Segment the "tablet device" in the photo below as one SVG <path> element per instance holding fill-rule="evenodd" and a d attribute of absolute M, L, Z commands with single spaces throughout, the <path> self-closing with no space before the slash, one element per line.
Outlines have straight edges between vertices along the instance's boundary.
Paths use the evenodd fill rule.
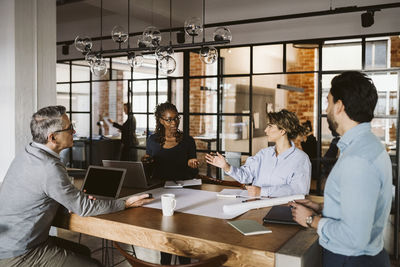
<path fill-rule="evenodd" d="M 299 225 L 298 223 L 294 221 L 292 216 L 291 207 L 289 206 L 273 206 L 263 219 L 263 223 L 267 223 L 284 224 Z"/>

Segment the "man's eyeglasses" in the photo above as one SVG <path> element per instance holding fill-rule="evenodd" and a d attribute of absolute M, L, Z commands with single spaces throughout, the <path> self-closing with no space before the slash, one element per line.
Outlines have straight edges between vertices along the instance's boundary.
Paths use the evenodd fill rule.
<path fill-rule="evenodd" d="M 62 132 L 67 131 L 74 132 L 75 128 L 75 124 L 73 123 L 71 123 L 68 128 L 60 130 L 54 131 L 54 133 Z"/>
<path fill-rule="evenodd" d="M 175 118 L 170 118 L 166 119 L 161 117 L 161 119 L 168 123 L 172 123 L 172 121 L 179 122 L 181 118 L 180 116 L 176 116 Z"/>

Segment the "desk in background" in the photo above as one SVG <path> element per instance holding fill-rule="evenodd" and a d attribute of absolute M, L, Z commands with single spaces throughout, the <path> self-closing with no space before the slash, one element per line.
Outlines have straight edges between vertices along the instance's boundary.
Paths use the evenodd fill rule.
<path fill-rule="evenodd" d="M 172 217 L 164 217 L 159 209 L 141 207 L 125 210 L 120 212 L 92 217 L 81 217 L 75 214 L 58 214 L 54 222 L 54 226 L 81 233 L 116 241 L 185 256 L 202 259 L 221 254 L 229 256 L 225 266 L 317 266 L 319 258 L 315 254 L 319 253 L 318 246 L 318 235 L 313 231 L 305 231 L 300 226 L 280 225 L 267 225 L 273 233 L 253 236 L 245 236 L 234 229 L 225 220 L 177 212 Z M 262 218 L 270 208 L 252 210 L 238 217 L 237 219 L 251 219 L 262 223 Z M 217 192 L 227 187 L 217 185 L 211 185 L 203 184 L 199 189 Z M 292 264 L 294 259 L 304 265 L 288 265 L 288 258 Z M 308 260 L 305 265 L 301 261 Z M 293 239 L 295 247 L 291 244 Z"/>

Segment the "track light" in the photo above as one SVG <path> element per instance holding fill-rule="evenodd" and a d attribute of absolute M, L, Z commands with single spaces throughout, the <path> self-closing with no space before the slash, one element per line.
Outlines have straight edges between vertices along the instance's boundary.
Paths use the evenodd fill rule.
<path fill-rule="evenodd" d="M 365 13 L 361 14 L 361 21 L 362 27 L 369 27 L 373 25 L 374 23 L 374 11 L 370 10 L 369 10 Z"/>

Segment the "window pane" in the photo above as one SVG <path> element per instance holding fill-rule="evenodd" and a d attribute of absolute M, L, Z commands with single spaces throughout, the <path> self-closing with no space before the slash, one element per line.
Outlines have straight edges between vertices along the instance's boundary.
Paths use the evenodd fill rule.
<path fill-rule="evenodd" d="M 398 98 L 397 93 L 399 86 L 399 73 L 395 72 L 391 72 L 389 73 L 374 73 L 369 75 L 372 79 L 377 89 L 378 93 L 378 101 L 377 105 L 375 109 L 375 115 L 386 115 L 386 116 L 390 115 L 394 116 L 397 115 L 398 107 Z"/>
<path fill-rule="evenodd" d="M 183 111 L 183 79 L 175 79 L 171 80 L 171 103 L 172 103 L 176 106 L 178 110 Z"/>
<path fill-rule="evenodd" d="M 57 84 L 57 86 L 56 101 L 57 105 L 61 105 L 67 108 L 66 109 L 68 112 L 69 110 L 69 100 L 70 96 L 69 95 L 69 91 L 70 85 L 68 84 Z"/>
<path fill-rule="evenodd" d="M 156 82 L 155 80 L 151 80 L 150 82 L 149 80 L 149 112 L 154 112 L 155 109 L 158 102 L 157 103 L 156 88 Z"/>
<path fill-rule="evenodd" d="M 133 100 L 133 112 L 147 112 L 147 82 L 145 81 L 134 81 L 132 82 Z"/>
<path fill-rule="evenodd" d="M 56 69 L 56 76 L 57 82 L 69 82 L 70 76 L 69 68 L 69 64 L 66 64 L 58 63 Z"/>
<path fill-rule="evenodd" d="M 388 66 L 387 62 L 388 56 L 388 41 L 386 40 L 376 40 L 376 38 L 367 38 L 366 41 L 366 56 L 365 61 L 366 59 L 365 68 L 368 69 L 372 69 L 387 68 Z"/>
<path fill-rule="evenodd" d="M 72 85 L 72 111 L 90 111 L 90 83 L 75 83 L 73 84 Z"/>
<path fill-rule="evenodd" d="M 220 134 L 221 142 L 221 150 L 225 151 L 236 152 L 249 152 L 249 116 L 221 116 L 221 130 Z"/>
<path fill-rule="evenodd" d="M 348 40 L 331 41 L 327 43 L 323 46 L 322 55 L 322 70 L 326 71 L 329 70 L 360 70 L 362 63 L 361 55 L 362 51 L 361 44 L 361 39 L 351 40 L 351 42 Z"/>
<path fill-rule="evenodd" d="M 387 149 L 395 148 L 396 142 L 397 124 L 397 120 L 395 119 L 380 119 L 376 118 L 371 121 L 372 132 L 385 144 L 385 145 Z"/>
<path fill-rule="evenodd" d="M 90 133 L 90 114 L 83 114 L 75 113 L 71 115 L 71 121 L 75 123 L 75 130 L 76 132 L 75 136 L 80 137 L 89 137 Z M 93 128 L 93 134 L 98 134 L 99 132 L 99 126 L 98 126 L 95 121 L 92 126 Z"/>
<path fill-rule="evenodd" d="M 280 45 L 275 45 L 253 46 L 253 73 L 266 73 L 283 72 L 283 45 L 279 44 Z"/>
<path fill-rule="evenodd" d="M 322 114 L 326 114 L 326 110 L 328 106 L 328 102 L 327 98 L 331 88 L 331 82 L 334 77 L 339 74 L 329 74 L 325 75 L 322 75 L 322 97 L 321 102 Z"/>
<path fill-rule="evenodd" d="M 204 63 L 200 60 L 198 52 L 190 52 L 189 56 L 190 58 L 190 76 L 196 76 L 213 75 L 217 75 L 217 69 L 218 65 L 216 61 L 214 64 L 206 64 Z"/>
<path fill-rule="evenodd" d="M 162 80 L 158 80 L 158 104 L 163 103 L 167 101 L 168 84 L 168 80 L 164 79 L 160 79 Z"/>
<path fill-rule="evenodd" d="M 134 69 L 133 78 L 136 79 L 152 78 L 156 78 L 156 75 L 157 61 L 152 53 L 151 55 L 147 54 L 149 55 L 143 55 L 144 59 L 143 63 L 141 66 Z"/>
<path fill-rule="evenodd" d="M 135 114 L 136 124 L 136 134 L 138 139 L 139 145 L 140 146 L 146 146 L 146 139 L 147 121 L 147 115 L 139 114 Z M 152 117 L 152 115 L 149 116 Z"/>
<path fill-rule="evenodd" d="M 222 65 L 222 74 L 243 74 L 250 73 L 250 47 L 240 47 L 238 48 L 228 48 L 220 50 L 220 57 L 223 58 Z"/>
<path fill-rule="evenodd" d="M 190 79 L 190 104 L 189 111 L 199 113 L 217 113 L 217 78 L 209 78 L 207 79 Z"/>
<path fill-rule="evenodd" d="M 303 71 L 318 71 L 318 48 L 297 48 L 292 45 L 294 44 L 286 44 L 286 67 L 288 72 Z"/>
<path fill-rule="evenodd" d="M 217 120 L 217 116 L 209 115 L 191 115 L 189 119 L 190 120 L 189 125 L 189 135 L 195 139 L 197 149 L 216 150 L 216 142 Z"/>
<path fill-rule="evenodd" d="M 90 81 L 90 69 L 88 65 L 83 65 L 85 63 L 81 62 L 72 62 L 72 81 Z M 82 65 L 75 65 L 78 64 L 81 63 Z"/>
<path fill-rule="evenodd" d="M 247 77 L 235 77 L 233 78 L 224 78 L 223 80 L 221 92 L 222 100 L 222 111 L 225 113 L 250 113 L 249 92 L 249 83 L 250 79 Z"/>

